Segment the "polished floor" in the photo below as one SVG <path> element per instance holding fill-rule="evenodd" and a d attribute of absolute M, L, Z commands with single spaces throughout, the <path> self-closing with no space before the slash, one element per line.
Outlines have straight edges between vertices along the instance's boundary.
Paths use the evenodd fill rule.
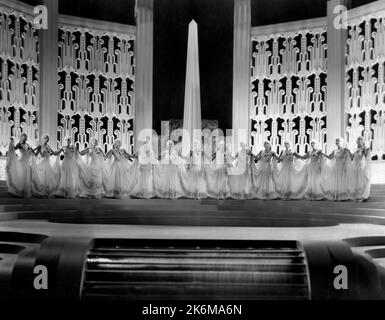
<path fill-rule="evenodd" d="M 18 199 L 8 195 L 4 182 L 0 183 L 0 231 L 16 231 L 68 237 L 103 237 L 193 239 L 197 238 L 208 239 L 277 239 L 300 240 L 336 240 L 355 237 L 372 236 L 385 236 L 385 185 L 376 185 L 372 187 L 371 197 L 367 202 L 293 201 L 275 200 L 271 201 L 251 200 L 215 200 L 211 199 L 199 200 L 181 199 L 175 200 L 145 199 L 103 199 L 99 200 L 77 199 Z"/>

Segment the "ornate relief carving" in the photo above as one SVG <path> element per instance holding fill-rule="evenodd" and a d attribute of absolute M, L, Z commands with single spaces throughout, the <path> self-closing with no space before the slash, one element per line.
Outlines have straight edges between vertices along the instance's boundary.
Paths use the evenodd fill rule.
<path fill-rule="evenodd" d="M 38 62 L 38 40 L 37 31 L 33 28 L 32 17 L 28 17 L 19 12 L 0 6 L 0 153 L 5 153 L 8 147 L 9 139 L 12 135 L 17 137 L 23 132 L 27 133 L 29 137 L 29 143 L 34 146 L 38 138 L 38 130 L 37 119 L 39 91 L 38 86 L 39 77 L 38 72 L 39 67 Z"/>
<path fill-rule="evenodd" d="M 321 27 L 316 29 L 252 37 L 251 82 L 251 141 L 254 148 L 260 149 L 264 140 L 269 140 L 278 151 L 282 149 L 285 141 L 289 141 L 296 151 L 302 153 L 307 151 L 312 139 L 318 140 L 323 148 L 326 140 L 326 29 Z"/>
<path fill-rule="evenodd" d="M 96 135 L 100 145 L 106 150 L 111 147 L 116 138 L 122 140 L 122 146 L 130 151 L 133 150 L 134 87 L 134 35 L 104 32 L 82 28 L 76 28 L 62 24 L 59 28 L 59 105 L 58 109 L 59 115 L 58 140 L 61 144 L 65 136 L 69 135 L 73 137 L 80 148 L 86 147 L 90 138 Z"/>
<path fill-rule="evenodd" d="M 357 137 L 361 135 L 365 138 L 366 144 L 372 148 L 373 160 L 380 160 L 385 158 L 385 83 L 384 79 L 385 57 L 385 12 L 374 15 L 369 15 L 350 21 L 348 29 L 348 36 L 346 48 L 346 101 L 345 110 L 347 114 L 347 125 L 346 130 L 347 140 L 349 147 L 354 148 Z"/>

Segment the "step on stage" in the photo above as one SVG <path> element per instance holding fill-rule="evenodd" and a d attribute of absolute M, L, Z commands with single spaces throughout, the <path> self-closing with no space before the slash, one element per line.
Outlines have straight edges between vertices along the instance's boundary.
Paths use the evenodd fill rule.
<path fill-rule="evenodd" d="M 290 298 L 298 299 L 351 298 L 372 298 L 385 297 L 385 288 L 378 279 L 384 270 L 380 267 L 385 265 L 385 185 L 373 185 L 370 200 L 363 202 L 299 201 L 223 200 L 206 199 L 202 200 L 179 199 L 175 200 L 151 199 L 21 199 L 10 197 L 3 182 L 0 186 L 0 266 L 4 267 L 0 280 L 15 297 L 41 295 L 36 290 L 25 288 L 27 269 L 32 271 L 35 264 L 53 265 L 59 282 L 51 290 L 52 295 L 85 299 L 114 298 L 137 299 L 211 299 L 248 299 L 252 297 L 260 299 Z M 325 287 L 325 275 L 319 272 L 319 264 L 326 264 L 331 267 L 334 259 L 354 265 L 359 280 L 348 293 L 330 293 L 330 287 Z M 376 267 L 360 268 L 369 262 L 361 257 L 369 257 Z M 335 276 L 330 268 L 328 276 Z"/>
<path fill-rule="evenodd" d="M 385 185 L 373 185 L 370 200 L 363 202 L 342 202 L 295 200 L 288 201 L 278 200 L 226 200 L 204 199 L 200 200 L 182 199 L 173 200 L 157 199 L 21 199 L 8 195 L 4 182 L 0 186 L 0 230 L 34 231 L 66 237 L 91 235 L 101 237 L 118 237 L 139 238 L 143 237 L 175 239 L 179 238 L 232 239 L 249 239 L 326 240 L 370 235 L 377 236 L 385 236 Z"/>

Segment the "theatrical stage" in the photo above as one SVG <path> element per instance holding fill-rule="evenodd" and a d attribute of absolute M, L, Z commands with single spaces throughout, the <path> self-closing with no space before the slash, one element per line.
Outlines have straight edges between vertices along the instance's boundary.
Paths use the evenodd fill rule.
<path fill-rule="evenodd" d="M 265 0 L 185 0 L 114 0 L 112 4 L 102 0 L 94 0 L 91 9 L 87 0 L 43 0 L 41 6 L 34 0 L 0 0 L 0 142 L 0 299 L 102 299 L 150 300 L 203 299 L 385 299 L 385 41 L 385 1 L 308 0 L 283 0 L 276 6 Z M 228 194 L 227 187 L 232 195 L 241 198 L 251 190 L 258 190 L 256 198 L 302 198 L 301 193 L 330 201 L 283 200 L 148 199 L 124 198 L 128 195 L 173 198 L 213 193 L 219 199 Z M 9 193 L 30 197 L 13 198 Z M 347 199 L 368 201 L 331 201 Z M 158 163 L 169 165 L 152 167 Z"/>
<path fill-rule="evenodd" d="M 185 239 L 233 239 L 256 240 L 340 240 L 356 237 L 385 237 L 385 185 L 373 185 L 370 200 L 363 202 L 346 201 L 342 202 L 295 200 L 288 201 L 280 200 L 226 200 L 204 199 L 200 200 L 182 199 L 171 200 L 165 199 L 42 199 L 35 198 L 21 199 L 9 196 L 4 182 L 0 182 L 0 231 L 35 233 L 48 236 L 98 238 L 114 238 Z"/>
<path fill-rule="evenodd" d="M 56 265 L 58 275 L 69 272 L 83 276 L 66 278 L 67 283 L 84 281 L 83 285 L 67 286 L 59 281 L 55 287 L 61 297 L 77 297 L 80 290 L 82 299 L 126 298 L 130 299 L 165 298 L 173 299 L 216 298 L 220 299 L 235 298 L 251 299 L 250 294 L 259 299 L 298 299 L 317 298 L 326 293 L 317 288 L 317 278 L 308 279 L 309 262 L 305 259 L 311 260 L 312 250 L 303 250 L 303 243 L 347 243 L 353 252 L 373 258 L 377 266 L 385 266 L 385 185 L 373 185 L 370 200 L 363 202 L 356 202 L 257 200 L 220 200 L 108 199 L 20 199 L 9 196 L 4 182 L 0 183 L 0 264 L 4 276 L 17 259 L 25 260 L 21 265 L 28 265 L 25 251 L 35 252 L 40 248 L 36 260 Z M 19 297 L 21 291 L 29 297 L 37 292 L 27 290 L 21 282 L 24 273 L 17 273 L 17 266 L 12 273 L 19 281 L 11 282 Z M 377 280 L 369 279 L 360 271 L 360 280 L 379 286 Z M 82 246 L 86 255 L 85 277 L 82 262 Z M 251 280 L 255 284 L 250 288 L 245 284 Z M 322 257 L 322 253 L 317 250 L 316 255 Z M 56 261 L 54 252 L 61 258 Z M 154 245 L 160 247 L 152 251 Z M 155 267 L 151 261 L 157 261 Z"/>

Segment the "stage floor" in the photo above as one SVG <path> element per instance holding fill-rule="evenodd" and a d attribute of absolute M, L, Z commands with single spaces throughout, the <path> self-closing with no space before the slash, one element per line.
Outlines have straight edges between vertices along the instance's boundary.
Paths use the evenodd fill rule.
<path fill-rule="evenodd" d="M 102 199 L 98 200 L 80 199 L 19 199 L 8 196 L 4 183 L 0 183 L 0 231 L 15 231 L 67 237 L 80 237 L 103 238 L 108 237 L 141 238 L 194 239 L 277 239 L 300 240 L 337 240 L 354 237 L 371 236 L 385 236 L 385 185 L 376 185 L 372 187 L 371 198 L 367 202 L 293 201 L 275 200 L 271 201 L 253 200 L 218 200 L 210 199 L 198 200 L 182 199 L 174 200 L 152 199 Z"/>

